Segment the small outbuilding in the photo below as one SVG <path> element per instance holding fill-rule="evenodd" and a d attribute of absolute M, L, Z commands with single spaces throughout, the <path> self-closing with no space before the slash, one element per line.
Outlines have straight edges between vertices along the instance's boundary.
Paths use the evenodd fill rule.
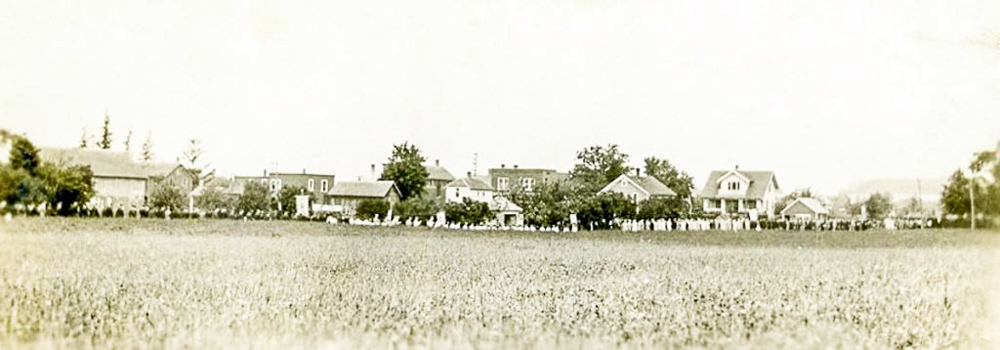
<path fill-rule="evenodd" d="M 809 220 L 824 219 L 829 216 L 829 210 L 819 201 L 813 198 L 804 198 L 799 198 L 787 205 L 780 213 L 783 218 L 801 220 Z"/>

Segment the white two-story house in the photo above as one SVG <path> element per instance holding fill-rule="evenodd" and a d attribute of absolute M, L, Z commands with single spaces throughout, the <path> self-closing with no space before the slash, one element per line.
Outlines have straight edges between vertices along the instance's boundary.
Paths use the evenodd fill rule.
<path fill-rule="evenodd" d="M 701 193 L 704 212 L 735 215 L 755 213 L 762 216 L 773 217 L 775 213 L 775 204 L 782 195 L 773 171 L 742 171 L 738 167 L 729 171 L 712 171 Z"/>
<path fill-rule="evenodd" d="M 488 182 L 475 178 L 469 173 L 466 178 L 457 179 L 448 184 L 445 188 L 445 199 L 446 203 L 461 203 L 466 199 L 476 202 L 486 203 L 495 214 L 495 220 L 493 223 L 504 226 L 522 226 L 524 221 L 523 209 L 503 196 L 499 196 L 494 189 Z"/>

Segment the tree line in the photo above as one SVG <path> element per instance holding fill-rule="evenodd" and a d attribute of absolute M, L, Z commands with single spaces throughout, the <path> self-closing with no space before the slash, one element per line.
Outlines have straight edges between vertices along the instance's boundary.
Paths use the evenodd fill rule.
<path fill-rule="evenodd" d="M 615 219 L 665 219 L 700 214 L 700 207 L 692 206 L 693 177 L 677 168 L 666 159 L 654 157 L 644 158 L 644 175 L 654 177 L 676 192 L 677 196 L 666 198 L 651 198 L 638 204 L 622 195 L 614 193 L 598 193 L 602 188 L 623 174 L 629 174 L 636 169 L 629 165 L 629 155 L 621 151 L 617 144 L 591 146 L 577 152 L 575 165 L 567 181 L 535 184 L 530 191 L 514 182 L 505 197 L 523 209 L 525 224 L 535 226 L 569 226 L 570 214 L 576 214 L 580 225 L 596 228 L 609 228 Z M 473 225 L 486 223 L 495 215 L 487 203 L 466 200 L 456 203 L 447 203 L 440 197 L 423 193 L 429 173 L 424 166 L 426 159 L 415 145 L 404 143 L 393 147 L 380 179 L 394 181 L 401 193 L 401 201 L 393 209 L 393 215 L 405 220 L 412 218 L 426 220 L 443 210 L 449 221 Z M 377 199 L 360 202 L 357 212 L 358 218 L 369 219 L 377 216 L 384 218 L 389 209 L 389 204 Z"/>
<path fill-rule="evenodd" d="M 70 165 L 58 164 L 44 160 L 39 155 L 39 151 L 25 136 L 15 134 L 0 128 L 0 144 L 10 143 L 11 147 L 8 158 L 9 162 L 0 166 L 0 211 L 53 211 L 61 215 L 69 215 L 80 212 L 93 195 L 93 173 L 89 166 Z"/>

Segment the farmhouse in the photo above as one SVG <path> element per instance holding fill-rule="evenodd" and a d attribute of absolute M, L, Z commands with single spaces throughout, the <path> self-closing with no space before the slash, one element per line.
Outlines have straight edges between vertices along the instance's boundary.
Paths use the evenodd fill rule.
<path fill-rule="evenodd" d="M 523 209 L 514 203 L 502 196 L 497 195 L 493 188 L 485 181 L 474 177 L 468 172 L 468 177 L 454 180 L 446 186 L 445 196 L 448 203 L 460 203 L 467 199 L 477 202 L 487 203 L 491 211 L 496 212 L 495 223 L 502 226 L 522 226 L 524 221 Z"/>
<path fill-rule="evenodd" d="M 786 206 L 780 213 L 781 217 L 788 219 L 793 219 L 810 221 L 825 218 L 829 216 L 829 210 L 820 202 L 813 198 L 803 197 L 795 200 Z"/>
<path fill-rule="evenodd" d="M 275 172 L 269 173 L 265 170 L 261 176 L 234 176 L 234 182 L 242 184 L 233 187 L 233 191 L 237 191 L 239 195 L 242 194 L 242 185 L 253 182 L 257 182 L 269 188 L 272 195 L 276 196 L 281 189 L 287 186 L 294 186 L 302 188 L 305 192 L 318 202 L 327 202 L 329 199 L 329 192 L 334 183 L 335 175 L 308 173 L 304 168 L 301 173 L 289 173 Z"/>
<path fill-rule="evenodd" d="M 400 201 L 401 195 L 398 189 L 392 181 L 381 181 L 353 181 L 336 183 L 329 192 L 330 202 L 333 206 L 333 211 L 338 212 L 349 217 L 354 216 L 357 207 L 360 202 L 366 200 L 384 200 L 389 202 L 391 208 Z"/>
<path fill-rule="evenodd" d="M 753 212 L 759 214 L 766 214 L 769 218 L 774 216 L 774 206 L 781 193 L 773 171 L 742 171 L 737 167 L 729 171 L 712 171 L 702 191 L 701 196 L 703 203 L 703 210 L 710 213 L 731 214 L 749 214 Z"/>
<path fill-rule="evenodd" d="M 652 176 L 640 176 L 637 169 L 635 177 L 623 174 L 600 190 L 599 193 L 617 193 L 621 194 L 637 203 L 644 201 L 651 198 L 676 197 L 676 193 L 660 181 Z"/>
<path fill-rule="evenodd" d="M 569 175 L 565 173 L 561 173 L 551 169 L 539 169 L 519 168 L 516 164 L 511 168 L 506 168 L 505 164 L 501 164 L 501 168 L 492 168 L 488 170 L 491 185 L 497 192 L 506 193 L 515 188 L 519 188 L 527 192 L 531 192 L 537 184 L 551 184 L 560 183 L 568 179 Z"/>
<path fill-rule="evenodd" d="M 445 201 L 449 203 L 460 203 L 467 199 L 474 201 L 488 203 L 493 200 L 495 193 L 494 189 L 487 183 L 479 179 L 473 178 L 470 173 L 468 177 L 454 180 L 445 186 Z"/>
<path fill-rule="evenodd" d="M 445 186 L 452 181 L 456 179 L 448 170 L 441 166 L 439 160 L 435 160 L 434 165 L 429 165 L 425 166 L 429 173 L 424 190 L 424 193 L 428 194 L 432 194 L 436 196 L 442 196 L 444 193 Z"/>

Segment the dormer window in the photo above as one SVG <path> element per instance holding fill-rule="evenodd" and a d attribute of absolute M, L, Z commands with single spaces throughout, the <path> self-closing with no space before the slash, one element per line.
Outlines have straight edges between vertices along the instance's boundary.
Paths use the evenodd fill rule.
<path fill-rule="evenodd" d="M 739 191 L 740 189 L 740 183 L 738 182 L 729 182 L 727 188 L 728 190 L 733 191 Z"/>

